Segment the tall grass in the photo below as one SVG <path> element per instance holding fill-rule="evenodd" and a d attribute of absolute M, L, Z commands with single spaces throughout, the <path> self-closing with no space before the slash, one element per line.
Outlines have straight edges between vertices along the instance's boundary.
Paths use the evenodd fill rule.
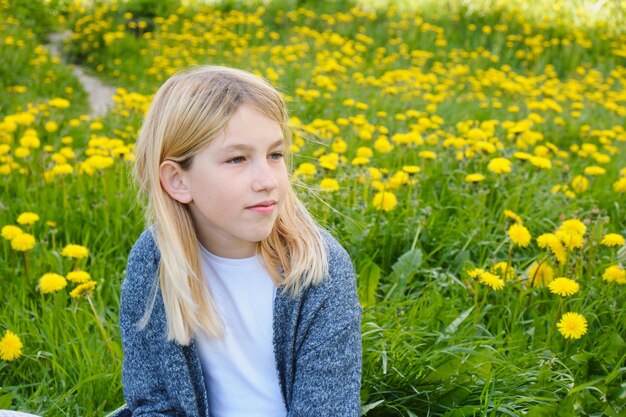
<path fill-rule="evenodd" d="M 158 16 L 144 16 L 129 6 L 96 2 L 89 8 L 63 2 L 55 12 L 75 32 L 66 45 L 67 55 L 118 87 L 117 108 L 100 120 L 89 119 L 84 93 L 66 66 L 50 58 L 30 26 L 1 1 L 0 50 L 8 59 L 0 64 L 0 147 L 0 226 L 15 225 L 21 212 L 36 212 L 41 220 L 20 228 L 36 237 L 37 245 L 24 255 L 2 239 L 0 270 L 0 338 L 7 329 L 19 335 L 24 346 L 21 358 L 0 362 L 0 408 L 21 409 L 48 416 L 105 414 L 123 404 L 118 320 L 119 292 L 128 251 L 144 226 L 130 177 L 133 144 L 152 92 L 174 71 L 200 63 L 230 65 L 255 71 L 277 85 L 287 97 L 296 130 L 294 141 L 294 184 L 316 218 L 346 246 L 357 269 L 359 294 L 363 307 L 363 412 L 369 416 L 572 415 L 619 415 L 625 404 L 626 315 L 621 307 L 625 285 L 602 279 L 608 266 L 625 264 L 626 249 L 601 244 L 606 233 L 626 234 L 625 193 L 619 185 L 624 172 L 626 57 L 618 12 L 608 24 L 581 21 L 562 7 L 551 21 L 499 3 L 446 1 L 421 7 L 343 8 L 341 2 L 287 9 L 282 1 L 264 5 L 223 2 L 212 5 L 191 4 Z M 555 231 L 567 219 L 579 219 L 586 227 L 581 248 L 568 250 L 566 263 L 537 243 L 537 236 Z M 44 273 L 67 274 L 78 266 L 98 283 L 90 299 L 70 297 L 73 283 L 53 294 L 42 294 L 37 284 Z M 566 276 L 580 283 L 580 292 L 563 299 L 536 281 L 530 267 L 535 263 L 550 264 L 556 276 Z M 564 311 L 584 314 L 589 328 L 581 339 L 565 339 L 555 326 Z M 468 274 L 480 267 L 506 279 L 493 265 L 507 261 L 511 275 L 501 290 L 495 290 Z M 507 234 L 513 222 L 507 210 L 515 212 L 533 237 L 528 247 L 519 245 Z M 82 244 L 90 250 L 89 258 L 75 262 L 61 254 L 67 244 Z M 381 211 L 374 199 L 381 190 L 393 194 L 398 204 Z M 497 173 L 488 167 L 497 156 L 511 161 L 511 173 Z M 328 191 L 321 186 L 323 178 L 337 179 L 338 191 Z M 482 181 L 468 182 L 467 174 L 484 174 Z M 22 139 L 32 134 L 32 128 L 41 145 Z M 59 97 L 69 99 L 69 107 L 50 100 Z M 313 163 L 314 173 L 304 170 L 302 163 Z"/>

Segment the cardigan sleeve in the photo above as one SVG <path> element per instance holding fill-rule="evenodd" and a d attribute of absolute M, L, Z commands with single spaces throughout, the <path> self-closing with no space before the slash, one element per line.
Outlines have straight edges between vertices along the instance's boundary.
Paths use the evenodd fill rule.
<path fill-rule="evenodd" d="M 329 261 L 329 277 L 317 287 L 313 287 L 307 292 L 301 324 L 299 346 L 295 361 L 295 376 L 291 402 L 287 416 L 292 417 L 319 416 L 352 417 L 360 416 L 361 353 L 362 352 L 360 323 L 362 310 L 357 296 L 354 270 L 347 252 L 332 238 L 327 237 Z"/>
<path fill-rule="evenodd" d="M 162 367 L 161 348 L 165 342 L 164 322 L 158 318 L 156 311 L 163 306 L 155 302 L 151 317 L 146 327 L 142 330 L 137 329 L 137 323 L 145 313 L 146 309 L 153 301 L 154 291 L 158 286 L 157 274 L 159 261 L 158 251 L 149 230 L 146 230 L 137 241 L 130 252 L 127 267 L 127 274 L 121 286 L 120 321 L 120 329 L 124 356 L 122 370 L 122 379 L 124 396 L 133 417 L 160 417 L 180 415 L 175 406 L 168 398 Z"/>

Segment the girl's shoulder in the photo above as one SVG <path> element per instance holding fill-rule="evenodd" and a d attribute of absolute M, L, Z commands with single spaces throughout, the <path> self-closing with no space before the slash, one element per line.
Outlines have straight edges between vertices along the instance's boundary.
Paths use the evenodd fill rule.
<path fill-rule="evenodd" d="M 154 237 L 152 228 L 146 228 L 138 238 L 131 249 L 128 258 L 125 281 L 129 281 L 134 284 L 143 285 L 146 280 L 152 281 L 158 270 L 160 259 L 160 253 L 156 241 Z"/>
<path fill-rule="evenodd" d="M 140 262 L 145 262 L 149 260 L 154 261 L 154 260 L 158 261 L 160 257 L 160 253 L 154 235 L 154 227 L 149 227 L 144 230 L 134 243 L 130 251 L 128 259 L 130 265 L 131 261 Z"/>
<path fill-rule="evenodd" d="M 318 228 L 323 238 L 328 258 L 329 272 L 333 272 L 334 269 L 339 268 L 339 269 L 346 268 L 351 269 L 352 265 L 350 257 L 346 250 L 329 231 L 320 227 Z"/>
<path fill-rule="evenodd" d="M 315 294 L 317 296 L 325 297 L 331 295 L 345 292 L 349 293 L 355 290 L 355 271 L 350 256 L 346 250 L 331 233 L 324 229 L 320 228 L 320 232 L 323 238 L 327 256 L 328 266 L 328 272 L 326 278 L 319 284 L 309 289 L 309 295 Z"/>

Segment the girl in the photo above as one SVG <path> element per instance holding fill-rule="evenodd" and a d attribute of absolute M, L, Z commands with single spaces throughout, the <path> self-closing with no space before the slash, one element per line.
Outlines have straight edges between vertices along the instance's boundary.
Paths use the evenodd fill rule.
<path fill-rule="evenodd" d="M 286 161 L 290 140 L 287 110 L 278 92 L 263 80 L 244 71 L 221 67 L 199 67 L 172 76 L 156 93 L 137 140 L 135 176 L 148 201 L 147 222 L 152 226 L 140 236 L 131 251 L 122 290 L 120 321 L 123 350 L 123 389 L 127 404 L 116 416 L 200 416 L 205 417 L 360 416 L 361 333 L 360 328 L 361 309 L 356 294 L 354 271 L 346 251 L 326 232 L 319 229 L 290 187 Z"/>

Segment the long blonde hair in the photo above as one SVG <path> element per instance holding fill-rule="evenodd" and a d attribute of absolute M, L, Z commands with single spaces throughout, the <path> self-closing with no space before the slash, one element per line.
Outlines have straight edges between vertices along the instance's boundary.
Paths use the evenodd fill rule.
<path fill-rule="evenodd" d="M 147 197 L 146 223 L 155 227 L 153 233 L 160 252 L 159 281 L 167 318 L 168 338 L 186 346 L 193 337 L 201 332 L 217 337 L 222 334 L 222 324 L 204 279 L 198 248 L 198 240 L 188 207 L 171 198 L 162 187 L 159 178 L 159 166 L 166 159 L 177 162 L 184 170 L 189 169 L 194 156 L 224 130 L 237 110 L 245 104 L 281 126 L 288 150 L 291 136 L 285 102 L 277 91 L 266 81 L 245 71 L 220 66 L 199 66 L 176 74 L 167 80 L 156 93 L 142 126 L 135 149 L 136 159 L 134 174 L 142 195 Z M 328 261 L 323 239 L 317 226 L 290 186 L 286 199 L 269 236 L 257 244 L 257 248 L 272 279 L 292 296 L 296 296 L 309 286 L 319 283 L 327 275 Z M 149 319 L 154 301 L 154 296 L 138 327 L 145 327 Z"/>

